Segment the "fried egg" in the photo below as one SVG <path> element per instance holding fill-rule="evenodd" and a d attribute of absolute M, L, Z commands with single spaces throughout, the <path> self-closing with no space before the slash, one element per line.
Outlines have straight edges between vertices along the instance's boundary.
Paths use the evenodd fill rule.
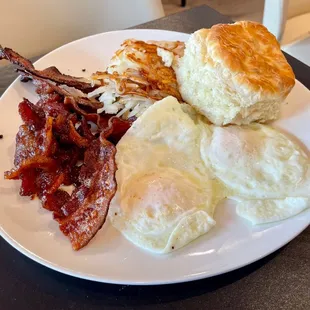
<path fill-rule="evenodd" d="M 240 216 L 250 221 L 253 225 L 259 224 L 263 224 L 283 220 L 296 215 L 310 207 L 310 199 L 303 197 L 288 197 L 284 199 L 280 199 L 252 200 L 239 200 L 236 207 L 236 213 Z"/>
<path fill-rule="evenodd" d="M 231 195 L 236 196 L 243 197 L 247 199 L 282 199 L 288 197 L 310 197 L 310 165 L 308 157 L 300 147 L 283 134 L 269 126 L 257 124 L 246 126 L 234 126 L 222 127 L 210 126 L 205 130 L 203 139 L 201 141 L 201 155 L 206 165 L 212 170 L 216 177 L 222 181 L 231 191 Z"/>
<path fill-rule="evenodd" d="M 212 216 L 219 201 L 228 196 L 236 201 L 236 213 L 254 224 L 260 224 L 282 220 L 295 215 L 309 207 L 310 193 L 309 160 L 305 152 L 285 135 L 266 125 L 255 124 L 246 126 L 237 126 L 217 127 L 208 123 L 187 104 L 180 104 L 174 97 L 167 97 L 151 106 L 133 125 L 122 138 L 117 146 L 116 163 L 118 167 L 116 174 L 118 189 L 110 207 L 109 216 L 111 222 L 125 237 L 136 245 L 154 253 L 167 253 L 182 247 L 209 231 L 216 223 Z"/>
<path fill-rule="evenodd" d="M 195 118 L 184 112 L 189 107 L 181 105 L 174 97 L 168 97 L 151 106 L 133 125 L 122 138 L 117 145 L 116 163 L 118 168 L 116 175 L 118 190 L 110 206 L 109 217 L 112 224 L 129 240 L 138 246 L 155 253 L 167 253 L 182 247 L 210 230 L 215 224 L 213 214 L 215 206 L 224 196 L 219 183 L 210 178 L 208 171 L 201 158 L 200 154 L 201 124 L 196 122 Z"/>
<path fill-rule="evenodd" d="M 210 126 L 206 127 L 201 143 L 201 153 L 205 163 L 213 172 L 217 178 L 223 182 L 227 188 L 230 197 L 237 201 L 236 214 L 248 220 L 253 224 L 262 224 L 282 220 L 298 214 L 310 206 L 310 176 L 309 159 L 302 149 L 283 134 L 272 128 L 265 125 L 254 124 L 247 126 L 234 126 L 222 127 Z"/>

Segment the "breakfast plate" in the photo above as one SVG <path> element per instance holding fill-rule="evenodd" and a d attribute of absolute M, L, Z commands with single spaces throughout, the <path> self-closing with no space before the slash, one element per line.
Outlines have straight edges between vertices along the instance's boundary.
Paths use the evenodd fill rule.
<path fill-rule="evenodd" d="M 176 283 L 190 281 L 218 275 L 247 265 L 275 251 L 293 239 L 310 224 L 310 213 L 309 209 L 289 219 L 275 223 L 253 226 L 245 220 L 237 216 L 234 202 L 229 200 L 222 203 L 216 209 L 214 218 L 217 224 L 212 230 L 183 248 L 169 254 L 157 255 L 139 249 L 124 238 L 108 221 L 87 246 L 78 252 L 72 250 L 68 241 L 58 229 L 57 222 L 53 221 L 51 213 L 41 208 L 39 201 L 19 196 L 19 182 L 6 181 L 1 177 L 0 184 L 1 203 L 0 214 L 0 231 L 3 238 L 19 251 L 35 261 L 60 272 L 81 278 L 107 283 L 143 285 Z M 53 65 L 66 74 L 86 77 L 98 70 L 104 71 L 111 57 L 125 39 L 131 38 L 147 40 L 187 41 L 188 34 L 157 30 L 127 30 L 100 34 L 76 41 L 59 48 L 45 56 L 36 63 L 36 67 L 40 69 Z M 2 151 L 0 155 L 0 170 L 5 171 L 11 169 L 15 148 L 15 135 L 21 122 L 17 106 L 23 97 L 36 101 L 36 97 L 33 85 L 21 83 L 18 78 L 4 94 L 0 101 L 0 132 L 4 137 L 0 142 Z M 310 147 L 310 126 L 309 122 L 310 112 L 310 92 L 297 80 L 295 86 L 283 105 L 280 119 L 272 125 L 287 133 L 293 141 L 295 136 L 307 154 Z"/>

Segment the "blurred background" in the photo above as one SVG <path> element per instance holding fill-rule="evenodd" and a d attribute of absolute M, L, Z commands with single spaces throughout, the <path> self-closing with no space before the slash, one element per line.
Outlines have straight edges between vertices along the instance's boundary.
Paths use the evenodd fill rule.
<path fill-rule="evenodd" d="M 264 0 L 186 0 L 186 7 L 180 7 L 181 0 L 162 0 L 162 1 L 166 15 L 171 14 L 193 7 L 201 5 L 207 5 L 213 8 L 224 15 L 230 16 L 234 20 L 250 20 L 257 21 L 261 22 L 263 17 L 264 4 Z M 293 0 L 291 1 L 297 1 Z"/>
<path fill-rule="evenodd" d="M 102 32 L 127 28 L 201 5 L 208 5 L 224 15 L 228 16 L 233 20 L 249 20 L 263 23 L 277 38 L 283 50 L 310 66 L 310 0 L 182 0 L 90 0 L 86 1 L 80 0 L 58 0 L 50 1 L 34 0 L 30 1 L 20 0 L 1 1 L 0 20 L 0 44 L 14 49 L 23 55 L 29 58 L 40 56 L 64 44 L 83 37 Z M 185 8 L 181 6 L 182 2 L 186 3 Z M 1 61 L 0 66 L 6 63 Z"/>

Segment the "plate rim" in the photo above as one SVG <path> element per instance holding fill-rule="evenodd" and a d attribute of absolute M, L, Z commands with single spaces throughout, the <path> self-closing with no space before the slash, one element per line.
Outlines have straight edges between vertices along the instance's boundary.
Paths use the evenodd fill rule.
<path fill-rule="evenodd" d="M 25 248 L 7 234 L 1 226 L 0 234 L 3 239 L 16 250 L 23 254 L 28 258 L 45 267 L 69 276 L 77 278 L 96 282 L 101 283 L 121 285 L 143 286 L 162 285 L 166 285 L 184 283 L 206 279 L 221 275 L 223 275 L 250 265 L 266 257 L 275 252 L 289 243 L 304 231 L 310 224 L 310 222 L 301 227 L 296 234 L 287 241 L 285 241 L 275 248 L 251 260 L 238 265 L 238 267 L 223 268 L 221 271 L 210 273 L 206 271 L 202 272 L 197 275 L 192 275 L 185 278 L 180 278 L 173 281 L 169 280 L 138 281 L 133 282 L 131 281 L 108 280 L 106 280 L 101 277 L 78 272 L 68 268 L 62 267 L 50 261 L 44 259 Z"/>

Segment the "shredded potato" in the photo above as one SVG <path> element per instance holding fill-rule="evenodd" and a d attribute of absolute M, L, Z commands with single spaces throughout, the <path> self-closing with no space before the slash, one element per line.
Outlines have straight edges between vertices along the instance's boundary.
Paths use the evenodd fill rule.
<path fill-rule="evenodd" d="M 133 116 L 138 117 L 151 105 L 156 101 L 160 100 L 170 95 L 175 97 L 180 101 L 182 101 L 178 88 L 175 72 L 171 67 L 167 67 L 158 52 L 159 48 L 172 53 L 175 58 L 182 56 L 184 48 L 184 42 L 161 42 L 161 41 L 149 43 L 133 40 L 126 40 L 122 45 L 121 49 L 117 51 L 112 59 L 110 64 L 105 72 L 97 72 L 91 76 L 94 84 L 98 84 L 98 80 L 102 86 L 87 95 L 90 98 L 96 98 L 105 105 L 96 111 L 99 113 L 115 114 L 118 116 L 127 119 Z"/>

